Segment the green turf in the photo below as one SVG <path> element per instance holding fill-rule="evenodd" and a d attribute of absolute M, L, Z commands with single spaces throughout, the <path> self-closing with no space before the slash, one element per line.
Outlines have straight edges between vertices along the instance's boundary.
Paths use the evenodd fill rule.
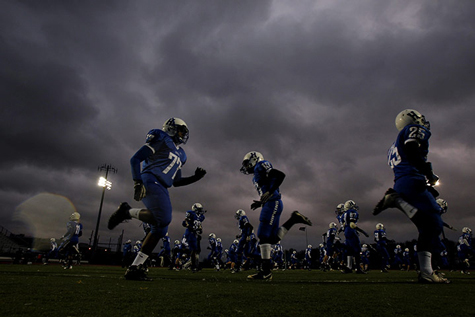
<path fill-rule="evenodd" d="M 337 271 L 327 272 L 298 270 L 274 271 L 273 282 L 247 281 L 246 276 L 254 271 L 232 274 L 228 271 L 215 272 L 211 269 L 205 269 L 197 273 L 186 271 L 171 271 L 161 268 L 151 268 L 148 276 L 155 279 L 151 282 L 126 281 L 123 277 L 124 269 L 119 267 L 83 265 L 75 267 L 71 270 L 64 270 L 58 265 L 22 265 L 0 264 L 0 316 L 203 316 L 259 316 L 263 317 L 280 316 L 379 316 L 475 316 L 475 275 L 463 275 L 458 272 L 445 272 L 452 283 L 447 285 L 418 284 L 416 272 L 389 271 L 388 275 L 375 270 L 366 275 L 342 274 Z"/>

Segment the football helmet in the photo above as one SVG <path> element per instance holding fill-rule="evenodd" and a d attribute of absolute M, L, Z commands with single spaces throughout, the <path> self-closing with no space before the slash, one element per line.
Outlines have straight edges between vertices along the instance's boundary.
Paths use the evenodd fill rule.
<path fill-rule="evenodd" d="M 341 203 L 337 205 L 336 208 L 335 213 L 337 216 L 342 214 L 344 211 L 344 205 L 345 204 Z"/>
<path fill-rule="evenodd" d="M 462 230 L 463 233 L 465 233 L 469 234 L 473 231 L 468 227 L 464 227 Z"/>
<path fill-rule="evenodd" d="M 130 244 L 132 241 L 130 239 L 126 241 L 126 244 Z"/>
<path fill-rule="evenodd" d="M 396 116 L 395 122 L 396 128 L 400 131 L 406 126 L 411 124 L 415 124 L 423 126 L 428 129 L 430 130 L 430 125 L 429 121 L 426 120 L 424 115 L 417 111 L 412 109 L 406 109 L 402 111 Z"/>
<path fill-rule="evenodd" d="M 186 144 L 188 140 L 189 136 L 189 130 L 186 124 L 182 119 L 178 118 L 169 118 L 163 125 L 162 130 L 168 134 L 173 140 L 177 145 L 180 144 Z"/>
<path fill-rule="evenodd" d="M 338 225 L 334 222 L 332 222 L 329 224 L 329 228 L 336 228 L 337 226 Z"/>
<path fill-rule="evenodd" d="M 441 211 L 442 213 L 446 213 L 448 208 L 448 206 L 447 202 L 443 199 L 440 198 L 436 200 L 437 204 L 441 207 Z"/>
<path fill-rule="evenodd" d="M 235 239 L 233 240 L 233 244 L 239 244 L 239 240 Z"/>
<path fill-rule="evenodd" d="M 235 214 L 235 218 L 239 220 L 242 217 L 240 216 L 245 216 L 246 214 L 244 210 L 240 209 L 238 210 L 237 210 Z"/>
<path fill-rule="evenodd" d="M 356 203 L 352 200 L 349 200 L 345 202 L 344 206 L 344 210 L 347 211 L 351 209 L 356 210 L 360 209 L 359 208 Z"/>
<path fill-rule="evenodd" d="M 310 248 L 311 250 L 312 246 L 312 245 L 309 244 L 307 247 L 308 248 Z"/>
<path fill-rule="evenodd" d="M 404 250 L 405 252 L 409 252 L 409 248 L 405 248 Z"/>
<path fill-rule="evenodd" d="M 139 240 L 138 240 L 134 243 L 137 245 L 143 243 Z"/>
<path fill-rule="evenodd" d="M 257 163 L 260 161 L 264 160 L 264 159 L 263 155 L 259 152 L 255 151 L 251 151 L 246 154 L 243 159 L 242 166 L 240 170 L 243 174 L 252 174 Z"/>
<path fill-rule="evenodd" d="M 200 203 L 196 203 L 192 205 L 192 211 L 193 211 L 198 214 L 204 213 L 203 212 L 203 207 Z"/>
<path fill-rule="evenodd" d="M 70 220 L 73 221 L 79 221 L 80 217 L 80 214 L 77 212 L 73 212 L 70 216 Z"/>
<path fill-rule="evenodd" d="M 221 238 L 217 238 L 216 240 L 217 242 L 221 242 Z"/>
<path fill-rule="evenodd" d="M 180 244 L 180 241 L 179 240 L 175 240 L 174 243 L 176 245 Z"/>
<path fill-rule="evenodd" d="M 51 238 L 50 241 L 51 242 L 55 242 L 55 238 Z"/>
<path fill-rule="evenodd" d="M 401 249 L 401 246 L 400 245 L 396 245 L 397 250 L 398 249 Z"/>
<path fill-rule="evenodd" d="M 324 246 L 323 242 L 322 244 L 321 242 L 319 245 L 320 248 L 323 248 Z"/>
<path fill-rule="evenodd" d="M 209 238 L 211 238 L 215 239 L 216 237 L 217 236 L 213 233 L 210 233 L 209 236 Z"/>
<path fill-rule="evenodd" d="M 362 247 L 362 249 L 366 250 L 368 247 L 368 245 L 367 244 L 363 244 Z"/>
<path fill-rule="evenodd" d="M 378 223 L 377 225 L 376 223 L 376 229 L 379 230 L 384 229 L 384 225 L 382 223 Z"/>

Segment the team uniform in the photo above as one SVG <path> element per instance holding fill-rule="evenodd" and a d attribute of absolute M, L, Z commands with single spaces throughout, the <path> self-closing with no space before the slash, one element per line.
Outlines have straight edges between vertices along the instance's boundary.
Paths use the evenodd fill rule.
<path fill-rule="evenodd" d="M 354 201 L 350 200 L 345 203 L 345 212 L 343 216 L 345 225 L 344 227 L 345 245 L 346 254 L 347 258 L 347 265 L 343 268 L 342 273 L 351 273 L 353 268 L 353 261 L 355 261 L 356 269 L 356 273 L 363 273 L 360 268 L 360 256 L 361 246 L 359 236 L 357 229 L 357 223 L 359 219 L 358 207 Z"/>
<path fill-rule="evenodd" d="M 283 205 L 279 188 L 285 178 L 285 174 L 278 170 L 273 168 L 272 164 L 263 157 L 261 153 L 253 151 L 246 154 L 243 159 L 242 166 L 240 170 L 243 174 L 253 175 L 253 183 L 261 199 L 250 205 L 252 209 L 262 208 L 259 219 L 260 223 L 258 228 L 257 235 L 259 239 L 262 263 L 261 268 L 257 274 L 249 275 L 248 279 L 259 279 L 272 280 L 271 263 L 271 255 L 272 245 L 278 243 L 286 234 L 294 224 L 301 223 L 311 225 L 311 221 L 297 211 L 294 211 L 289 219 L 282 226 L 278 226 L 283 209 Z"/>
<path fill-rule="evenodd" d="M 361 249 L 361 269 L 366 272 L 368 271 L 370 263 L 370 250 L 368 249 L 368 245 L 364 244 L 363 245 Z"/>
<path fill-rule="evenodd" d="M 199 209 L 203 210 L 201 204 L 197 203 L 192 206 L 192 210 L 186 212 L 185 218 L 182 223 L 185 228 L 184 240 L 185 240 L 189 250 L 192 261 L 192 270 L 195 272 L 198 268 L 198 259 L 200 251 L 199 241 L 200 241 L 202 230 L 202 223 L 205 218 L 204 214 L 198 211 Z"/>
<path fill-rule="evenodd" d="M 376 229 L 377 228 L 374 232 L 374 240 L 376 243 L 376 249 L 378 252 L 380 256 L 381 266 L 381 270 L 384 274 L 388 272 L 389 262 L 389 254 L 387 250 L 387 235 L 385 230 L 383 224 L 380 223 L 376 225 Z"/>
<path fill-rule="evenodd" d="M 132 251 L 133 247 L 131 243 L 131 240 L 127 240 L 125 244 L 123 245 L 122 254 L 122 268 L 127 267 L 132 263 L 134 256 L 133 252 Z"/>
<path fill-rule="evenodd" d="M 43 264 L 48 264 L 49 259 L 58 257 L 58 246 L 55 238 L 51 238 L 50 241 L 50 249 L 46 255 L 43 260 Z"/>
<path fill-rule="evenodd" d="M 218 260 L 219 258 L 217 247 L 218 246 L 216 236 L 214 233 L 210 233 L 208 239 L 209 247 L 207 248 L 211 250 L 207 258 L 209 263 L 218 271 L 220 270 L 220 264 Z"/>
<path fill-rule="evenodd" d="M 402 269 L 403 261 L 403 253 L 402 249 L 400 245 L 397 245 L 395 249 L 394 250 L 393 266 L 398 269 Z"/>
<path fill-rule="evenodd" d="M 134 183 L 134 198 L 137 202 L 141 200 L 147 209 L 132 208 L 125 202 L 120 204 L 119 209 L 109 217 L 108 228 L 111 230 L 127 219 L 135 218 L 150 224 L 150 231 L 144 241 L 143 248 L 125 274 L 126 279 L 139 280 L 150 280 L 146 275 L 143 266 L 157 244 L 166 234 L 172 219 L 172 207 L 168 189 L 172 186 L 177 187 L 191 184 L 201 179 L 207 173 L 203 169 L 197 168 L 194 175 L 187 177 L 182 177 L 182 166 L 187 162 L 187 156 L 180 144 L 186 144 L 189 136 L 189 131 L 185 122 L 178 118 L 171 118 L 164 123 L 162 130 L 156 129 L 150 130 L 146 137 L 145 143 L 130 159 L 131 170 Z"/>
<path fill-rule="evenodd" d="M 79 242 L 79 238 L 82 234 L 83 225 L 79 221 L 80 217 L 79 213 L 75 212 L 70 216 L 70 220 L 67 224 L 67 232 L 63 235 L 62 240 L 63 241 L 59 247 L 59 251 L 64 252 L 64 269 L 72 269 L 72 265 L 74 258 L 80 256 L 80 252 L 78 246 Z"/>
<path fill-rule="evenodd" d="M 312 257 L 311 252 L 312 254 L 312 246 L 310 245 L 308 245 L 307 249 L 305 251 L 305 261 L 307 269 L 310 270 L 312 269 Z"/>
<path fill-rule="evenodd" d="M 430 125 L 423 115 L 413 109 L 405 109 L 396 116 L 396 126 L 399 131 L 398 136 L 388 152 L 388 164 L 394 172 L 394 187 L 387 191 L 383 199 L 377 204 L 373 212 L 374 216 L 387 208 L 395 207 L 404 212 L 418 228 L 418 257 L 420 268 L 419 281 L 430 283 L 448 283 L 449 281 L 432 269 L 432 253 L 442 249 L 440 237 L 443 227 L 443 222 L 441 218 L 441 209 L 436 200 L 438 193 L 432 186 L 436 185 L 439 178 L 433 173 L 431 163 L 427 161 L 429 150 L 429 140 L 431 136 Z"/>
<path fill-rule="evenodd" d="M 280 243 L 278 243 L 274 245 L 273 251 L 273 257 L 272 257 L 274 264 L 274 269 L 280 269 L 285 270 L 285 266 L 284 255 L 283 249 Z"/>
<path fill-rule="evenodd" d="M 253 227 L 250 222 L 244 211 L 245 210 L 240 209 L 236 212 L 235 217 L 238 221 L 238 227 L 240 230 L 240 234 L 235 237 L 239 240 L 237 251 L 238 260 L 237 265 L 240 266 L 243 262 L 243 256 L 246 257 L 249 255 L 250 237 L 253 231 Z"/>
<path fill-rule="evenodd" d="M 288 268 L 292 269 L 296 269 L 298 268 L 299 260 L 297 257 L 297 252 L 295 251 L 293 251 L 290 258 L 290 267 Z"/>
<path fill-rule="evenodd" d="M 337 224 L 333 222 L 329 224 L 329 228 L 324 236 L 325 238 L 324 244 L 325 246 L 325 255 L 322 261 L 322 267 L 324 271 L 328 270 L 332 267 L 330 261 L 334 261 L 337 251 L 335 246 L 335 242 L 337 234 Z"/>
<path fill-rule="evenodd" d="M 457 254 L 458 258 L 461 268 L 461 272 L 465 274 L 471 274 L 467 270 L 470 266 L 469 259 L 469 255 L 473 253 L 472 244 L 472 232 L 470 228 L 464 227 L 462 230 L 462 235 L 459 237 L 457 247 Z"/>
<path fill-rule="evenodd" d="M 158 259 L 160 259 L 160 266 L 163 267 L 164 267 L 166 262 L 170 261 L 171 257 L 171 240 L 167 233 L 167 235 L 166 236 L 162 238 L 162 246 L 161 250 L 157 256 Z"/>

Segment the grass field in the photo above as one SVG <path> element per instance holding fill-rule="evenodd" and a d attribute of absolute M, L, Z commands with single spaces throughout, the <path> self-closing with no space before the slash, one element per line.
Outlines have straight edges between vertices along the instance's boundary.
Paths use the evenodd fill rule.
<path fill-rule="evenodd" d="M 0 316 L 7 316 L 208 316 L 260 316 L 264 317 L 279 316 L 416 316 L 475 316 L 475 275 L 463 275 L 458 272 L 444 272 L 453 283 L 446 285 L 418 284 L 416 272 L 391 271 L 387 274 L 372 270 L 367 275 L 343 274 L 337 271 L 327 272 L 298 270 L 274 271 L 273 281 L 247 281 L 246 277 L 251 271 L 232 274 L 228 271 L 215 272 L 211 269 L 204 269 L 196 274 L 189 271 L 172 271 L 162 268 L 151 268 L 148 276 L 155 279 L 151 282 L 128 281 L 123 278 L 124 269 L 114 266 L 96 266 L 90 265 L 76 266 L 71 270 L 64 270 L 58 265 L 22 265 L 0 264 Z"/>

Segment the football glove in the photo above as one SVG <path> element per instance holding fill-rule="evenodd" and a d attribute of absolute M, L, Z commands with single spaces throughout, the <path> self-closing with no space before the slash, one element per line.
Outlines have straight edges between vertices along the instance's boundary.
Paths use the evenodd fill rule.
<path fill-rule="evenodd" d="M 262 202 L 261 201 L 253 200 L 253 203 L 251 205 L 251 209 L 254 210 L 261 207 L 262 206 Z"/>
<path fill-rule="evenodd" d="M 205 176 L 207 172 L 203 168 L 199 167 L 197 167 L 195 171 L 195 174 L 194 174 L 197 179 L 200 179 Z"/>
<path fill-rule="evenodd" d="M 146 197 L 146 191 L 145 186 L 144 186 L 142 181 L 140 180 L 135 180 L 134 183 L 134 200 L 139 201 Z"/>

